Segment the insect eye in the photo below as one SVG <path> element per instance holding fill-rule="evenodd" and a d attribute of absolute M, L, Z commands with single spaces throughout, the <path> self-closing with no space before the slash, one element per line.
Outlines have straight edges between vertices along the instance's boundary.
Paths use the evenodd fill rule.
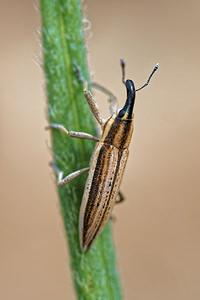
<path fill-rule="evenodd" d="M 118 114 L 118 117 L 122 118 L 124 116 L 125 112 L 125 110 L 123 109 L 121 109 Z"/>

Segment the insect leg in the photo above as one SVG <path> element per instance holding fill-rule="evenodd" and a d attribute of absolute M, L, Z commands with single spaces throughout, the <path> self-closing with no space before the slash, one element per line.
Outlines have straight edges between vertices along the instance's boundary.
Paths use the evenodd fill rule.
<path fill-rule="evenodd" d="M 117 219 L 115 215 L 113 214 L 111 214 L 109 220 L 112 222 L 116 222 Z"/>
<path fill-rule="evenodd" d="M 83 76 L 80 68 L 77 64 L 75 60 L 73 63 L 74 71 L 79 81 L 83 83 L 83 85 L 87 84 L 87 83 Z"/>
<path fill-rule="evenodd" d="M 99 84 L 95 82 L 90 82 L 91 86 L 97 89 L 105 94 L 110 98 L 108 99 L 109 105 L 109 110 L 111 114 L 112 114 L 118 110 L 118 102 L 116 96 L 111 92 L 107 89 Z M 79 66 L 78 66 L 76 62 L 73 62 L 74 69 L 78 79 L 79 79 L 79 81 L 83 83 L 83 86 L 87 87 L 87 85 L 88 85 L 83 76 Z M 96 116 L 93 111 L 91 107 L 92 112 L 100 125 L 102 124 L 98 121 L 101 121 L 101 119 L 96 117 Z M 86 97 L 87 101 L 89 100 Z M 96 107 L 97 109 L 98 111 L 98 107 Z M 88 98 L 90 97 L 89 95 Z"/>
<path fill-rule="evenodd" d="M 82 82 L 84 87 L 84 97 L 85 97 L 92 112 L 98 123 L 102 126 L 104 124 L 104 120 L 101 118 L 98 106 L 91 93 L 89 90 L 87 90 L 88 83 L 85 80 L 82 74 L 80 67 L 78 66 L 76 62 L 73 62 L 74 70 L 76 75 L 80 82 Z"/>
<path fill-rule="evenodd" d="M 92 112 L 98 123 L 99 123 L 102 127 L 105 121 L 101 118 L 98 106 L 92 95 L 90 91 L 85 89 L 84 92 L 84 97 L 85 97 Z"/>
<path fill-rule="evenodd" d="M 96 141 L 100 141 L 99 140 L 98 138 L 91 135 L 87 133 L 81 132 L 69 131 L 62 125 L 53 123 L 49 123 L 51 124 L 49 125 L 44 129 L 49 129 L 53 128 L 54 129 L 58 129 L 60 130 L 69 136 L 72 137 L 83 139 L 88 139 Z"/>
<path fill-rule="evenodd" d="M 53 162 L 50 163 L 50 164 L 52 168 L 53 168 L 56 173 L 58 177 L 57 179 L 57 183 L 59 187 L 64 185 L 80 175 L 85 172 L 88 172 L 89 170 L 89 168 L 86 168 L 78 170 L 72 173 L 71 173 L 64 178 L 63 177 L 63 172 L 59 170 L 55 163 Z"/>
<path fill-rule="evenodd" d="M 124 201 L 125 199 L 125 198 L 122 192 L 119 190 L 118 194 L 118 198 L 115 203 L 116 204 L 118 204 Z M 111 213 L 110 220 L 115 222 L 116 220 L 116 216 L 112 214 Z"/>
<path fill-rule="evenodd" d="M 116 204 L 118 204 L 124 201 L 125 199 L 125 198 L 122 192 L 120 190 L 118 194 L 118 198 L 115 203 Z"/>
<path fill-rule="evenodd" d="M 118 102 L 116 96 L 111 92 L 107 89 L 99 84 L 95 82 L 91 82 L 92 87 L 96 88 L 97 89 L 105 94 L 110 98 L 108 98 L 109 108 L 110 114 L 112 114 L 118 110 Z"/>

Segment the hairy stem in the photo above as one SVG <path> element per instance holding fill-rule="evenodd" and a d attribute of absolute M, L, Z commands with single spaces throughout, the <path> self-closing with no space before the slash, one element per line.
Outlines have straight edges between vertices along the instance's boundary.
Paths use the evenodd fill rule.
<path fill-rule="evenodd" d="M 80 68 L 84 78 L 89 81 L 89 76 L 87 68 L 86 55 L 82 25 L 81 5 L 79 0 L 40 0 L 40 6 L 42 22 L 42 39 L 44 59 L 44 66 L 48 104 L 48 116 L 49 122 L 62 124 L 69 130 L 86 132 L 95 135 L 95 129 L 93 117 L 89 108 L 83 96 L 83 88 L 74 71 L 73 63 L 75 62 Z M 121 299 L 121 293 L 114 249 L 112 239 L 111 225 L 108 223 L 102 233 L 92 247 L 90 251 L 86 253 L 82 253 L 80 248 L 79 241 L 78 223 L 79 211 L 86 178 L 87 174 L 83 174 L 65 186 L 58 188 L 62 215 L 66 232 L 69 247 L 70 259 L 70 263 L 74 284 L 78 299 L 107 299 L 112 300 Z M 90 158 L 95 145 L 95 141 L 88 141 L 70 138 L 58 130 L 52 130 L 52 150 L 55 163 L 66 175 L 76 170 L 83 168 L 88 167 Z"/>

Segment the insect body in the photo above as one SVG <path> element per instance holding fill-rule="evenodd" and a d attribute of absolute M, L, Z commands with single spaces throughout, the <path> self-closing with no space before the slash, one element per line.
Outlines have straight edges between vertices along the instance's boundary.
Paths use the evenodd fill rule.
<path fill-rule="evenodd" d="M 133 110 L 135 99 L 135 95 L 136 91 L 132 80 L 124 80 L 124 71 L 125 65 L 123 59 L 121 62 L 123 76 L 122 80 L 126 87 L 127 93 L 127 98 L 124 107 L 118 111 L 113 112 L 110 118 L 105 121 L 101 119 L 98 108 L 90 92 L 86 90 L 84 91 L 84 95 L 95 117 L 102 128 L 102 135 L 100 139 L 97 138 L 85 133 L 79 133 L 71 131 L 67 131 L 62 125 L 54 124 L 50 124 L 49 128 L 55 128 L 61 130 L 70 136 L 75 137 L 95 140 L 97 143 L 90 161 L 90 167 L 75 172 L 62 179 L 63 173 L 57 169 L 54 163 L 52 165 L 57 173 L 58 175 L 58 185 L 61 186 L 84 172 L 89 171 L 82 200 L 79 217 L 79 227 L 80 243 L 82 251 L 89 250 L 93 243 L 100 233 L 109 219 L 118 196 L 121 182 L 128 157 L 129 150 L 128 149 L 131 139 L 133 131 Z M 113 105 L 116 103 L 116 99 L 110 92 L 96 84 L 93 84 L 98 88 L 104 91 L 108 94 Z M 146 84 L 137 90 L 139 90 L 148 84 L 152 75 L 159 68 L 157 63 Z"/>

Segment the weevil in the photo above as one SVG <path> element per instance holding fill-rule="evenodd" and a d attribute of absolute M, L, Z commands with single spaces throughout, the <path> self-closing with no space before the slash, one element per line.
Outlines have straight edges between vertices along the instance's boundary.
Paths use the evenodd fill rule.
<path fill-rule="evenodd" d="M 84 95 L 93 114 L 102 129 L 102 134 L 100 138 L 81 132 L 68 131 L 65 127 L 59 124 L 52 123 L 46 128 L 52 128 L 61 130 L 69 136 L 84 139 L 88 139 L 96 141 L 96 145 L 90 161 L 90 166 L 72 173 L 63 178 L 63 174 L 53 162 L 51 164 L 58 176 L 58 186 L 62 186 L 75 178 L 84 172 L 88 172 L 88 175 L 81 204 L 79 218 L 79 229 L 80 245 L 83 252 L 89 250 L 109 219 L 115 203 L 123 200 L 120 191 L 120 186 L 129 154 L 129 146 L 133 131 L 133 124 L 134 116 L 133 111 L 135 100 L 135 93 L 148 85 L 152 76 L 158 68 L 159 64 L 156 64 L 146 83 L 140 89 L 135 89 L 133 81 L 129 79 L 125 80 L 125 63 L 121 59 L 122 77 L 122 81 L 126 88 L 127 94 L 127 98 L 123 107 L 117 111 L 116 106 L 116 97 L 106 89 L 95 83 L 92 85 L 104 92 L 109 96 L 110 102 L 110 108 L 111 116 L 106 120 L 102 119 L 97 105 L 90 91 L 85 88 Z M 118 194 L 120 199 L 117 201 Z"/>

